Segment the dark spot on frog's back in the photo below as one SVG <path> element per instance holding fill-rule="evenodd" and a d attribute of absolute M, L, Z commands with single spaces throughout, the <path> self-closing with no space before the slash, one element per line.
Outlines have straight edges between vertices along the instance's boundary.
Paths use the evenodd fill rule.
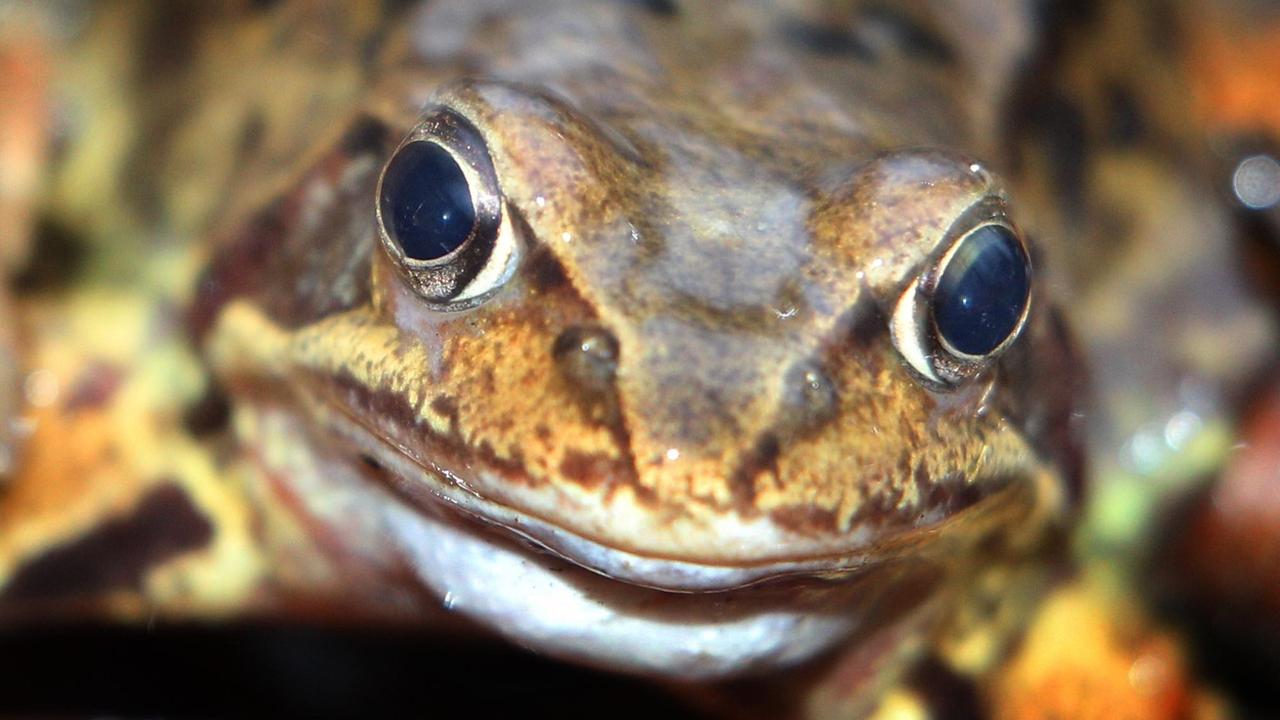
<path fill-rule="evenodd" d="M 956 52 L 949 42 L 925 22 L 912 16 L 896 4 L 877 3 L 866 6 L 856 17 L 837 12 L 825 20 L 793 17 L 784 20 L 781 26 L 782 35 L 791 45 L 817 55 L 847 57 L 866 62 L 873 62 L 889 52 L 932 64 L 952 64 L 956 58 Z"/>
<path fill-rule="evenodd" d="M 796 505 L 775 509 L 769 513 L 770 518 L 780 526 L 798 534 L 811 535 L 822 535 L 830 532 L 839 525 L 836 513 L 831 510 L 816 508 L 810 505 Z"/>
<path fill-rule="evenodd" d="M 1036 133 L 1040 135 L 1047 150 L 1054 185 L 1060 203 L 1076 221 L 1081 220 L 1086 210 L 1086 176 L 1091 148 L 1084 112 L 1068 97 L 1060 93 L 1050 93 L 1034 110 L 1030 119 Z"/>
<path fill-rule="evenodd" d="M 977 504 L 997 488 L 1008 484 L 1013 481 L 1007 477 L 991 483 L 991 489 L 985 492 L 977 484 L 965 482 L 962 476 L 955 474 L 939 478 L 931 478 L 923 466 L 917 466 L 916 471 L 916 480 L 925 496 L 924 506 L 931 509 L 939 510 L 947 515 L 957 513 Z"/>
<path fill-rule="evenodd" d="M 1181 21 L 1187 15 L 1174 7 L 1169 7 L 1172 3 L 1166 1 L 1153 3 L 1145 9 L 1143 16 L 1147 24 L 1144 37 L 1140 42 L 1146 43 L 1145 47 L 1150 47 L 1168 62 L 1179 63 L 1185 62 L 1190 51 L 1186 46 L 1189 35 L 1189 27 Z M 1255 7 L 1275 7 L 1274 3 L 1264 0 Z"/>
<path fill-rule="evenodd" d="M 907 679 L 907 684 L 929 710 L 928 717 L 950 720 L 976 720 L 985 716 L 979 691 L 974 681 L 959 674 L 938 658 L 931 656 L 916 666 Z"/>
<path fill-rule="evenodd" d="M 638 8 L 653 15 L 661 17 L 673 17 L 679 14 L 679 4 L 674 0 L 615 0 L 623 5 Z"/>
<path fill-rule="evenodd" d="M 862 16 L 862 22 L 885 35 L 903 54 L 924 61 L 937 64 L 952 64 L 956 58 L 955 50 L 941 35 L 924 23 L 908 14 L 903 8 L 895 4 L 878 3 L 867 7 Z"/>
<path fill-rule="evenodd" d="M 211 383 L 197 400 L 186 407 L 182 417 L 183 427 L 197 438 L 206 437 L 220 432 L 228 427 L 231 415 L 231 407 L 229 399 L 221 387 Z"/>
<path fill-rule="evenodd" d="M 1102 14 L 1100 0 L 1081 0 L 1073 2 L 1039 2 L 1030 4 L 1029 9 L 1032 14 L 1033 24 L 1037 32 L 1044 35 L 1046 40 L 1056 45 L 1063 41 L 1063 30 L 1082 30 L 1096 24 Z"/>
<path fill-rule="evenodd" d="M 33 247 L 29 260 L 13 280 L 14 288 L 22 292 L 51 291 L 59 290 L 75 282 L 86 269 L 89 252 L 90 240 L 78 229 L 56 218 L 41 215 L 36 222 Z"/>
<path fill-rule="evenodd" d="M 818 55 L 851 57 L 861 61 L 870 62 L 876 60 L 874 51 L 848 27 L 838 24 L 825 24 L 798 18 L 789 18 L 782 23 L 779 29 L 784 39 L 792 46 Z"/>
<path fill-rule="evenodd" d="M 19 601 L 43 598 L 81 598 L 108 591 L 139 588 L 147 571 L 183 554 L 206 546 L 213 539 L 213 526 L 193 503 L 185 491 L 170 482 L 165 482 L 142 499 L 130 514 L 104 523 L 82 537 L 51 549 L 29 560 L 18 568 L 0 594 L 0 601 Z"/>
<path fill-rule="evenodd" d="M 148 68 L 149 73 L 172 76 L 178 76 L 189 61 L 191 48 L 197 45 L 198 33 L 210 23 L 204 21 L 206 16 L 212 14 L 210 7 L 197 4 L 173 3 L 162 3 L 155 6 L 151 12 L 140 13 L 142 38 L 136 47 L 142 51 L 139 67 Z"/>
<path fill-rule="evenodd" d="M 435 397 L 430 404 L 433 411 L 440 415 L 449 419 L 451 427 L 456 428 L 458 423 L 458 408 L 456 402 L 451 398 L 444 395 Z"/>
<path fill-rule="evenodd" d="M 730 478 L 730 482 L 735 502 L 745 508 L 750 508 L 754 503 L 757 493 L 757 479 L 760 474 L 768 470 L 777 471 L 777 460 L 781 453 L 781 442 L 775 433 L 764 433 L 749 452 L 745 454 L 742 463 L 735 469 Z"/>
<path fill-rule="evenodd" d="M 1120 82 L 1111 82 L 1107 88 L 1108 112 L 1108 123 L 1107 134 L 1109 143 L 1113 146 L 1121 148 L 1131 147 L 1139 143 L 1147 133 L 1149 122 L 1144 112 L 1139 98 L 1131 88 Z"/>
<path fill-rule="evenodd" d="M 254 108 L 244 120 L 240 130 L 240 136 L 237 143 L 237 153 L 240 158 L 248 158 L 258 151 L 265 137 L 267 129 L 266 120 L 260 108 Z"/>

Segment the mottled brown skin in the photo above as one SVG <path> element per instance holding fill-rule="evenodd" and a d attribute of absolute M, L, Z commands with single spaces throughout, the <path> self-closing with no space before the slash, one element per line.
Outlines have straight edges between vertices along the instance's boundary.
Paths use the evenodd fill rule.
<path fill-rule="evenodd" d="M 934 257 L 956 218 L 977 198 L 1004 191 L 964 153 L 999 145 L 980 122 L 990 110 L 969 103 L 945 35 L 921 8 L 914 24 L 936 35 L 933 54 L 891 43 L 865 51 L 856 33 L 815 36 L 824 26 L 806 8 L 717 10 L 691 3 L 673 17 L 613 4 L 550 11 L 533 3 L 491 14 L 485 7 L 442 5 L 411 15 L 386 64 L 393 69 L 370 98 L 373 119 L 357 120 L 344 143 L 266 210 L 233 232 L 208 279 L 196 312 L 203 337 L 227 309 L 252 303 L 272 327 L 294 334 L 265 355 L 271 366 L 224 368 L 224 374 L 277 373 L 405 449 L 426 468 L 456 474 L 501 502 L 529 502 L 509 489 L 525 488 L 553 499 L 528 510 L 606 544 L 642 554 L 724 565 L 848 553 L 930 526 L 1013 485 L 1039 483 L 1029 502 L 1055 513 L 1051 487 L 1066 482 L 1065 398 L 1034 391 L 1061 379 L 1062 341 L 1047 297 L 1038 294 L 1021 344 L 997 365 L 957 390 L 936 393 L 905 368 L 890 340 L 886 319 L 904 285 Z M 370 174 L 426 99 L 467 116 L 487 142 L 507 206 L 520 228 L 527 255 L 515 279 L 490 301 L 466 314 L 431 313 L 399 280 L 375 245 Z M 592 385 L 553 352 L 559 341 L 582 328 L 598 328 L 619 347 L 615 382 Z M 722 515 L 770 519 L 791 542 L 768 550 L 716 546 L 702 528 Z M 681 520 L 680 533 L 629 534 L 609 527 L 609 503 L 623 495 L 659 526 Z M 807 398 L 796 378 L 808 369 L 826 378 L 830 398 Z M 556 512 L 569 501 L 594 506 L 597 515 Z M 488 485 L 466 472 L 479 464 L 501 479 Z"/>
<path fill-rule="evenodd" d="M 1010 423 L 1014 407 L 1060 424 L 1066 407 L 1042 408 L 1006 389 L 1012 380 L 1040 372 L 1021 351 L 955 392 L 934 393 L 907 371 L 889 339 L 886 318 L 907 281 L 923 270 L 968 204 L 1004 190 L 959 150 L 991 146 L 946 60 L 887 45 L 872 58 L 818 45 L 804 34 L 805 12 L 737 7 L 723 13 L 692 3 L 673 18 L 611 4 L 569 11 L 523 6 L 495 14 L 445 5 L 410 16 L 408 42 L 416 45 L 387 84 L 407 101 L 394 117 L 410 118 L 421 99 L 456 110 L 476 125 L 489 147 L 505 200 L 526 244 L 525 264 L 507 289 L 465 315 L 428 312 L 375 251 L 372 303 L 341 315 L 282 291 L 280 281 L 247 292 L 280 327 L 300 327 L 289 362 L 305 367 L 311 391 L 341 396 L 348 412 L 432 464 L 441 446 L 463 463 L 484 462 L 504 479 L 489 491 L 501 499 L 507 485 L 530 486 L 606 504 L 621 493 L 652 516 L 701 523 L 725 513 L 770 519 L 801 544 L 778 555 L 842 552 L 856 527 L 885 538 L 920 527 L 1028 477 L 1066 475 L 1044 462 L 1048 442 Z M 639 552 L 709 562 L 759 562 L 759 547 L 744 553 L 674 536 L 611 537 L 607 512 L 595 518 L 553 517 L 575 531 Z M 564 332 L 601 327 L 620 347 L 615 381 L 592 397 L 551 352 Z M 262 255 L 274 266 L 308 272 L 319 252 L 364 256 L 375 228 L 324 221 L 318 236 L 286 220 L 288 256 Z M 201 313 L 214 316 L 249 265 L 234 246 Z M 1048 298 L 1036 297 L 1025 343 L 1056 345 Z M 825 375 L 835 399 L 815 409 L 797 380 L 807 368 Z M 392 415 L 373 416 L 369 396 L 381 392 L 407 400 Z M 317 286 L 358 287 L 367 271 L 357 264 Z M 451 65 L 483 80 L 436 86 L 453 74 Z M 244 243 L 260 242 L 260 228 L 250 224 Z"/>
<path fill-rule="evenodd" d="M 1079 369 L 1046 288 L 1035 286 L 1027 325 L 1008 353 L 952 387 L 926 381 L 906 363 L 890 334 L 890 318 L 913 280 L 924 278 L 981 202 L 1008 207 L 990 105 L 1003 92 L 999 77 L 965 81 L 972 39 L 927 7 L 842 6 L 839 23 L 814 6 L 680 4 L 674 15 L 629 3 L 434 3 L 409 13 L 382 59 L 387 69 L 342 138 L 259 212 L 227 226 L 194 308 L 196 336 L 243 412 L 263 414 L 246 439 L 266 458 L 275 439 L 261 429 L 292 415 L 323 450 L 330 477 L 301 480 L 277 469 L 270 475 L 326 538 L 348 537 L 372 566 L 395 567 L 394 553 L 349 525 L 360 492 L 441 515 L 441 496 L 461 489 L 527 520 L 510 527 L 490 518 L 495 547 L 511 547 L 506 530 L 619 582 L 582 579 L 584 592 L 664 617 L 694 617 L 720 606 L 841 612 L 862 618 L 850 652 L 823 675 L 824 704 L 855 713 L 933 638 L 944 645 L 982 620 L 954 608 L 992 605 L 962 590 L 970 577 L 1039 552 L 1063 527 L 1079 491 L 1079 463 L 1069 414 L 1077 398 Z M 522 255 L 514 276 L 474 309 L 453 313 L 429 308 L 378 242 L 373 193 L 377 169 L 415 121 L 442 108 L 464 119 L 481 137 Z M 684 562 L 684 575 L 625 570 L 598 555 L 616 552 L 647 562 Z M 760 582 L 763 589 L 682 598 L 659 591 L 721 591 Z M 337 471 L 341 455 L 374 471 Z M 336 489 L 357 500 L 321 501 Z M 579 541 L 602 549 L 579 555 Z"/>

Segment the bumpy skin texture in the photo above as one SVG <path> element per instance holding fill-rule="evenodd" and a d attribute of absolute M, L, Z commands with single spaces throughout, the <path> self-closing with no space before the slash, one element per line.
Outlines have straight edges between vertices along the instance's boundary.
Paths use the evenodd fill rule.
<path fill-rule="evenodd" d="M 195 330 L 216 371 L 260 429 L 291 416 L 338 464 L 363 458 L 366 468 L 303 482 L 275 472 L 308 513 L 355 539 L 393 536 L 427 584 L 440 594 L 488 596 L 509 568 L 485 556 L 525 558 L 514 536 L 553 552 L 519 567 L 552 564 L 573 597 L 605 611 L 618 632 L 549 628 L 543 579 L 509 577 L 528 609 L 492 597 L 456 608 L 545 651 L 647 673 L 717 675 L 796 662 L 852 632 L 878 637 L 856 667 L 891 665 L 950 615 L 956 589 L 983 567 L 1031 552 L 1062 527 L 1079 487 L 1070 417 L 1078 371 L 1050 296 L 1036 286 L 1025 329 L 1007 353 L 951 388 L 924 381 L 904 360 L 889 325 L 902 297 L 933 277 L 937 260 L 974 222 L 971 209 L 985 203 L 1015 216 L 996 168 L 977 158 L 1000 145 L 988 130 L 1000 79 L 966 82 L 973 38 L 921 6 L 712 4 L 435 2 L 409 12 L 382 61 L 387 69 L 341 140 L 262 210 L 226 230 L 195 305 Z M 429 307 L 378 244 L 373 188 L 379 166 L 414 122 L 445 110 L 474 127 L 490 160 L 521 259 L 510 279 L 477 306 L 457 313 Z M 649 652 L 682 624 L 702 628 L 708 645 Z M 604 370 L 575 353 L 588 335 L 612 348 Z M 465 537 L 470 571 L 438 555 L 455 537 Z M 347 509 L 362 492 L 370 520 L 362 530 Z M 733 644 L 753 632 L 765 637 L 754 650 Z M 1007 65 L 1019 47 L 987 49 Z M 272 437 L 255 429 L 249 445 L 270 446 Z"/>
<path fill-rule="evenodd" d="M 525 246 L 524 264 L 506 289 L 469 314 L 434 313 L 402 285 L 375 251 L 372 298 L 346 297 L 347 314 L 332 314 L 332 302 L 304 304 L 274 287 L 248 289 L 273 323 L 298 329 L 289 354 L 318 393 L 324 388 L 378 433 L 465 478 L 481 492 L 632 552 L 714 563 L 747 563 L 845 552 L 938 521 L 960 507 L 1039 474 L 1062 475 L 1046 461 L 1047 439 L 1025 431 L 1028 417 L 1041 428 L 1063 422 L 1065 410 L 1010 391 L 1012 380 L 1046 371 L 1030 359 L 1058 352 L 1049 298 L 1036 296 L 1023 350 L 957 392 L 933 393 L 904 368 L 889 338 L 887 317 L 908 281 L 927 270 L 967 206 L 1005 190 L 961 150 L 984 147 L 951 58 L 916 54 L 889 41 L 865 58 L 857 34 L 818 41 L 817 32 L 837 33 L 800 8 L 772 11 L 749 5 L 719 10 L 693 3 L 672 17 L 620 4 L 489 7 L 441 3 L 407 19 L 407 71 L 393 78 L 405 119 L 421 101 L 450 108 L 472 121 L 489 147 L 508 212 L 517 220 Z M 270 249 L 297 252 L 273 266 L 313 268 L 317 252 L 334 253 L 338 277 L 309 287 L 358 287 L 367 268 L 340 259 L 366 256 L 374 231 L 335 199 L 334 212 L 314 234 Z M 594 396 L 551 352 L 563 332 L 600 327 L 618 341 L 617 380 Z M 799 379 L 806 368 L 824 374 L 835 394 L 834 407 L 814 408 Z M 728 516 L 766 524 L 726 544 L 715 522 Z M 451 65 L 480 80 L 446 83 Z M 233 250 L 225 284 L 247 264 Z"/>
<path fill-rule="evenodd" d="M 266 546 L 241 584 L 255 589 L 224 602 L 222 609 L 276 592 L 344 588 L 350 602 L 402 618 L 438 601 L 414 593 L 420 580 L 458 609 L 546 651 L 655 675 L 726 674 L 799 662 L 856 631 L 864 642 L 842 667 L 859 676 L 919 648 L 964 597 L 958 589 L 980 569 L 1031 553 L 1059 528 L 1077 494 L 1078 470 L 1068 424 L 1078 370 L 1049 294 L 1036 284 L 1023 334 L 999 360 L 952 388 L 925 382 L 904 360 L 889 327 L 901 299 L 965 229 L 971 207 L 991 202 L 1022 224 L 1000 176 L 997 108 L 1026 36 L 981 13 L 953 18 L 929 4 L 789 3 L 457 2 L 412 6 L 386 35 L 361 36 L 369 93 L 331 133 L 315 131 L 293 170 L 251 168 L 228 200 L 191 313 L 193 337 L 232 401 L 254 511 L 234 537 Z M 380 167 L 426 105 L 461 115 L 481 137 L 521 252 L 516 272 L 486 300 L 463 313 L 432 309 L 407 285 L 378 241 L 374 190 Z M 564 578 L 572 598 L 606 608 L 628 643 L 699 626 L 720 656 L 607 654 L 595 627 L 531 626 L 550 576 Z M 504 579 L 533 606 L 480 609 L 450 592 L 494 593 Z M 575 356 L 575 340 L 590 335 L 617 349 L 606 373 Z M 465 574 L 482 572 L 487 553 L 512 560 L 473 588 Z M 449 542 L 471 554 L 451 566 L 427 555 Z M 269 148 L 293 147 L 269 127 L 255 134 Z M 746 632 L 716 629 L 735 625 L 770 634 L 773 651 Z M 166 598 L 131 574 L 129 581 L 162 607 Z M 221 516 L 210 510 L 208 537 L 225 537 Z M 546 568 L 547 576 L 503 576 L 524 567 Z"/>

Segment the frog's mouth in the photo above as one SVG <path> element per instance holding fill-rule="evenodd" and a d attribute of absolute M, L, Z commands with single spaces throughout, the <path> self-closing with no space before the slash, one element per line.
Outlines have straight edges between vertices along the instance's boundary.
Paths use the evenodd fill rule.
<path fill-rule="evenodd" d="M 400 546 L 411 557 L 419 577 L 442 598 L 447 608 L 469 615 L 519 643 L 546 653 L 618 670 L 671 677 L 684 681 L 713 679 L 795 665 L 857 634 L 889 635 L 885 648 L 911 647 L 905 641 L 924 634 L 947 602 L 943 568 L 921 560 L 878 564 L 837 582 L 781 581 L 715 593 L 670 593 L 618 582 L 551 554 L 531 549 L 503 534 L 496 534 L 456 516 L 420 512 L 420 508 L 404 505 L 386 516 Z"/>
<path fill-rule="evenodd" d="M 491 471 L 478 460 L 465 460 L 447 443 L 431 443 L 429 458 L 423 456 L 422 446 L 412 447 L 396 438 L 394 427 L 379 427 L 367 418 L 386 418 L 390 414 L 358 411 L 353 398 L 342 398 L 341 383 L 325 385 L 318 382 L 308 385 L 323 423 L 361 458 L 378 469 L 373 475 L 407 504 L 429 514 L 438 514 L 442 507 L 491 526 L 573 564 L 614 581 L 665 592 L 688 593 L 721 592 L 787 578 L 805 577 L 844 578 L 864 571 L 871 566 L 907 557 L 943 559 L 965 553 L 955 543 L 976 542 L 1001 528 L 1020 526 L 1045 490 L 1028 483 L 1005 483 L 999 490 L 921 530 L 915 530 L 859 543 L 844 551 L 766 559 L 753 562 L 707 562 L 628 550 L 566 528 L 553 520 L 503 502 L 478 491 L 482 473 Z M 366 390 L 347 388 L 357 397 L 366 398 Z"/>
<path fill-rule="evenodd" d="M 378 543 L 392 546 L 412 566 L 415 576 L 448 606 L 538 651 L 619 670 L 686 679 L 712 679 L 798 664 L 856 636 L 867 635 L 865 644 L 894 655 L 928 632 L 945 613 L 961 583 L 987 557 L 976 546 L 1003 529 L 1024 526 L 1044 490 L 1024 482 L 1007 483 L 974 504 L 926 527 L 856 545 L 846 552 L 764 559 L 758 562 L 711 562 L 632 551 L 580 533 L 479 491 L 491 469 L 418 425 L 404 423 L 400 396 L 374 393 L 336 374 L 293 377 L 329 451 L 351 459 L 352 491 L 377 516 Z"/>
<path fill-rule="evenodd" d="M 378 493 L 381 523 L 412 565 L 419 579 L 443 600 L 444 606 L 479 621 L 519 643 L 549 654 L 616 670 L 688 680 L 710 680 L 785 667 L 806 661 L 853 637 L 864 635 L 875 652 L 894 655 L 919 649 L 917 642 L 945 615 L 957 567 L 925 554 L 882 552 L 872 560 L 869 553 L 843 565 L 829 559 L 732 567 L 645 556 L 614 549 L 468 491 L 464 479 L 443 474 L 335 404 L 325 426 L 362 459 L 358 475 L 392 492 Z"/>

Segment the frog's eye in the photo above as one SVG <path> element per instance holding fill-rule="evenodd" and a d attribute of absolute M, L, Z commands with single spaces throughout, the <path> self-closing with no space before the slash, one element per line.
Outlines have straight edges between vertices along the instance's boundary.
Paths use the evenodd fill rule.
<path fill-rule="evenodd" d="M 380 199 L 382 213 L 388 234 L 406 258 L 419 261 L 434 261 L 445 257 L 465 244 L 475 225 L 475 210 L 468 181 L 452 155 L 440 145 L 426 141 L 417 141 L 406 144 L 394 155 L 384 171 L 382 193 Z"/>
<path fill-rule="evenodd" d="M 1023 243 L 1016 231 L 1001 219 L 987 219 L 955 239 L 925 273 L 908 285 L 895 310 L 892 329 L 895 344 L 908 363 L 927 380 L 941 386 L 954 385 L 970 377 L 994 360 L 1016 339 L 1026 319 L 1030 303 L 1031 285 L 1030 263 Z"/>
<path fill-rule="evenodd" d="M 477 305 L 504 284 L 518 264 L 519 247 L 498 188 L 496 174 L 482 138 L 468 122 L 453 112 L 442 110 L 426 116 L 393 153 L 379 179 L 377 213 L 382 245 L 403 276 L 418 294 L 438 309 L 460 309 Z"/>
<path fill-rule="evenodd" d="M 996 224 L 985 224 L 961 239 L 945 260 L 933 293 L 932 318 L 939 340 L 953 354 L 966 357 L 985 357 L 1005 345 L 1021 324 L 1030 294 L 1028 261 L 1021 244 L 1009 228 Z"/>

